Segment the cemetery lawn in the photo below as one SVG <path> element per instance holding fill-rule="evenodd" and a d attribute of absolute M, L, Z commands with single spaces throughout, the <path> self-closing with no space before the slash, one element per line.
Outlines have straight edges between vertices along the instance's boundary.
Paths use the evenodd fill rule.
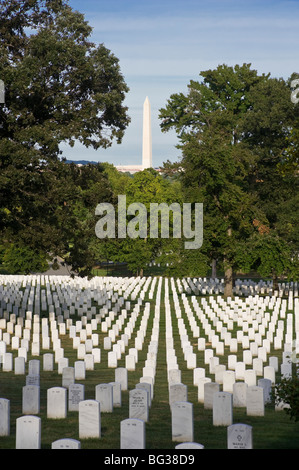
<path fill-rule="evenodd" d="M 146 296 L 144 302 L 150 302 L 151 308 L 143 349 L 139 351 L 136 370 L 128 372 L 128 391 L 122 391 L 122 406 L 114 409 L 112 413 L 101 413 L 101 439 L 79 439 L 78 412 L 67 412 L 67 418 L 54 420 L 47 418 L 47 389 L 56 386 L 62 387 L 62 377 L 57 370 L 57 364 L 54 364 L 54 372 L 43 371 L 42 355 L 50 351 L 41 349 L 40 360 L 40 405 L 41 431 L 41 449 L 50 449 L 53 441 L 64 438 L 80 440 L 82 449 L 120 449 L 120 422 L 129 417 L 129 390 L 133 389 L 141 377 L 153 325 L 155 306 L 155 295 L 153 301 Z M 146 424 L 146 449 L 174 449 L 177 443 L 172 441 L 171 422 L 171 414 L 168 398 L 168 390 L 166 362 L 164 290 L 162 288 L 159 329 L 159 342 L 153 401 L 149 413 L 149 420 Z M 243 423 L 253 426 L 253 449 L 299 449 L 299 423 L 292 421 L 284 411 L 275 411 L 273 403 L 265 406 L 265 417 L 247 416 L 245 408 L 233 408 L 233 423 Z M 212 410 L 206 410 L 197 399 L 197 387 L 193 385 L 193 371 L 181 366 L 182 382 L 188 386 L 188 401 L 193 403 L 194 429 L 194 441 L 201 444 L 207 449 L 227 449 L 227 427 L 212 425 Z M 16 419 L 22 415 L 22 388 L 25 384 L 25 376 L 0 370 L 0 398 L 10 399 L 10 435 L 0 437 L 0 449 L 15 449 Z M 115 381 L 115 369 L 108 367 L 108 351 L 101 347 L 107 333 L 102 333 L 98 323 L 99 342 L 101 349 L 101 363 L 95 365 L 93 371 L 86 371 L 86 379 L 79 382 L 85 385 L 85 399 L 95 399 L 95 389 L 96 385 Z M 169 290 L 170 297 L 174 343 L 178 364 L 183 365 L 184 361 L 174 309 L 172 294 Z M 73 348 L 72 341 L 67 334 L 60 337 L 70 367 L 77 359 L 77 352 Z M 197 355 L 197 367 L 205 367 L 203 352 L 197 350 L 197 338 L 193 338 L 188 322 L 185 322 L 194 350 Z M 226 347 L 220 363 L 225 363 L 230 350 Z M 118 363 L 118 367 L 125 367 L 125 359 L 123 354 Z M 134 347 L 134 334 L 129 341 L 128 348 Z M 137 319 L 135 331 L 138 329 L 141 319 L 141 314 Z M 7 351 L 12 353 L 15 358 L 18 354 L 8 346 Z M 274 350 L 272 354 L 281 357 L 281 351 Z M 38 357 L 28 354 L 27 362 Z M 73 325 L 79 317 L 73 316 Z M 47 316 L 49 312 L 43 312 L 41 316 Z M 241 358 L 242 351 L 238 352 Z"/>

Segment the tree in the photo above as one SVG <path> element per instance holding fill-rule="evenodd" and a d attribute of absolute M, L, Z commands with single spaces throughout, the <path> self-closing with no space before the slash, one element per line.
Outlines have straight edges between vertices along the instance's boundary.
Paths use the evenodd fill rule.
<path fill-rule="evenodd" d="M 294 419 L 295 422 L 299 421 L 299 384 L 298 369 L 296 375 L 290 377 L 282 378 L 279 382 L 275 384 L 274 391 L 274 398 L 275 404 L 279 406 L 281 403 L 285 405 L 284 410 L 289 415 L 290 419 Z"/>
<path fill-rule="evenodd" d="M 256 71 L 250 69 L 249 64 L 234 68 L 223 65 L 214 70 L 202 71 L 203 83 L 190 81 L 188 96 L 172 95 L 165 109 L 160 110 L 162 132 L 174 127 L 179 136 L 182 153 L 181 165 L 183 169 L 182 181 L 188 197 L 204 203 L 204 216 L 208 224 L 205 228 L 204 237 L 209 239 L 209 250 L 212 258 L 222 259 L 225 273 L 225 296 L 232 295 L 232 277 L 235 266 L 235 248 L 237 241 L 247 236 L 251 229 L 250 224 L 254 201 L 247 191 L 246 177 L 254 157 L 242 143 L 239 133 L 239 127 L 243 114 L 249 109 L 248 93 L 251 86 L 267 78 L 263 76 L 259 77 Z"/>
<path fill-rule="evenodd" d="M 257 229 L 249 242 L 253 267 L 262 275 L 272 276 L 274 288 L 278 288 L 277 281 L 280 276 L 298 276 L 298 254 L 299 250 L 298 237 L 298 183 L 298 161 L 296 165 L 296 131 L 299 107 L 291 102 L 289 81 L 273 78 L 258 84 L 250 90 L 249 95 L 251 107 L 245 117 L 243 125 L 243 139 L 255 155 L 255 162 L 248 177 L 249 189 L 256 197 L 257 205 L 263 214 L 263 221 L 254 219 Z"/>
<path fill-rule="evenodd" d="M 271 221 L 271 214 L 277 213 L 278 201 L 273 200 L 271 187 L 275 186 L 279 200 L 288 201 L 289 194 L 286 190 L 288 182 L 283 183 L 284 196 L 279 195 L 281 176 L 278 172 L 278 164 L 283 160 L 291 130 L 294 114 L 290 106 L 290 99 L 286 83 L 282 80 L 271 79 L 269 75 L 260 75 L 247 64 L 241 66 L 229 67 L 225 65 L 201 73 L 202 82 L 190 81 L 188 95 L 178 94 L 172 95 L 165 108 L 160 110 L 161 128 L 165 133 L 172 128 L 176 130 L 182 155 L 180 163 L 182 183 L 187 197 L 204 203 L 204 238 L 207 242 L 202 248 L 206 255 L 223 262 L 225 282 L 225 296 L 230 296 L 232 292 L 233 271 L 244 267 L 245 260 L 249 261 L 248 250 L 253 247 L 260 233 L 255 225 L 254 221 L 273 229 L 275 220 Z M 284 255 L 289 256 L 290 251 L 286 244 L 281 242 L 279 247 L 285 247 Z M 272 245 L 279 234 L 276 231 L 271 235 Z M 257 258 L 251 257 L 252 265 L 257 262 Z"/>
<path fill-rule="evenodd" d="M 99 257 L 103 257 L 110 260 L 120 262 L 126 262 L 130 270 L 138 275 L 143 275 L 143 271 L 145 267 L 163 253 L 165 264 L 166 253 L 171 254 L 173 222 L 173 214 L 171 210 L 169 212 L 169 238 L 162 239 L 161 234 L 161 225 L 162 221 L 159 214 L 157 226 L 157 237 L 151 237 L 151 227 L 156 226 L 151 217 L 151 203 L 161 204 L 163 203 L 167 205 L 173 202 L 181 203 L 180 187 L 177 183 L 175 184 L 163 178 L 159 173 L 152 169 L 147 169 L 135 174 L 126 185 L 126 236 L 123 238 L 118 237 L 117 226 L 116 229 L 116 237 L 102 240 L 95 248 Z M 143 205 L 146 220 L 143 225 L 136 220 L 136 236 L 131 236 L 128 232 L 128 228 L 130 224 L 135 225 L 134 219 L 139 217 L 140 211 L 136 205 L 133 215 L 128 213 L 128 209 L 135 203 Z M 118 212 L 121 208 L 117 207 L 115 212 L 116 220 L 118 220 Z M 141 230 L 141 225 L 145 229 Z"/>
<path fill-rule="evenodd" d="M 63 223 L 69 215 L 71 200 L 77 195 L 72 182 L 65 179 L 70 175 L 65 164 L 59 160 L 60 145 L 63 141 L 73 146 L 76 140 L 89 148 L 109 147 L 115 139 L 120 144 L 129 119 L 123 102 L 128 89 L 121 74 L 118 59 L 102 44 L 97 46 L 90 41 L 91 28 L 81 13 L 72 10 L 66 0 L 4 0 L 0 7 L 0 39 L 1 43 L 0 76 L 5 84 L 5 105 L 0 107 L 0 198 L 2 239 L 9 243 L 19 239 L 22 244 L 38 251 L 56 253 L 67 250 L 68 242 Z"/>

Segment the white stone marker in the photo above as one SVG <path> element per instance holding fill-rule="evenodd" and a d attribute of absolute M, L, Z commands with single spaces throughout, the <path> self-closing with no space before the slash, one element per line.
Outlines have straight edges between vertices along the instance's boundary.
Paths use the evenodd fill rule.
<path fill-rule="evenodd" d="M 204 384 L 204 408 L 207 409 L 213 409 L 213 397 L 214 393 L 218 393 L 220 390 L 220 386 L 218 383 L 212 382 L 208 382 Z"/>
<path fill-rule="evenodd" d="M 169 390 L 169 402 L 170 406 L 175 402 L 182 402 L 180 401 L 187 402 L 188 400 L 188 390 L 187 385 L 181 383 L 177 383 L 177 384 L 170 385 Z"/>
<path fill-rule="evenodd" d="M 245 382 L 236 382 L 233 386 L 233 406 L 236 407 L 246 407 L 246 397 L 248 386 Z"/>
<path fill-rule="evenodd" d="M 74 365 L 75 371 L 75 380 L 85 380 L 86 375 L 86 371 L 85 362 L 83 361 L 75 361 Z"/>
<path fill-rule="evenodd" d="M 79 439 L 96 438 L 101 438 L 101 422 L 100 403 L 95 400 L 84 400 L 79 403 Z"/>
<path fill-rule="evenodd" d="M 54 357 L 52 353 L 45 353 L 43 356 L 43 371 L 53 371 L 54 363 Z"/>
<path fill-rule="evenodd" d="M 185 442 L 183 443 L 177 444 L 175 447 L 175 449 L 196 449 L 201 450 L 199 449 L 204 449 L 204 446 L 201 444 L 193 442 Z"/>
<path fill-rule="evenodd" d="M 126 391 L 128 388 L 128 372 L 126 368 L 122 367 L 119 367 L 115 369 L 115 382 L 117 382 L 121 384 L 121 389 L 122 391 Z"/>
<path fill-rule="evenodd" d="M 110 382 L 111 386 L 112 384 L 113 394 L 113 407 L 116 408 L 121 407 L 122 403 L 121 386 L 121 384 L 117 382 Z"/>
<path fill-rule="evenodd" d="M 22 414 L 25 415 L 34 415 L 39 413 L 40 411 L 40 387 L 36 385 L 27 385 L 22 388 Z"/>
<path fill-rule="evenodd" d="M 2 368 L 3 372 L 9 372 L 13 370 L 13 354 L 8 352 L 6 352 L 3 356 L 3 363 Z"/>
<path fill-rule="evenodd" d="M 269 379 L 263 378 L 258 380 L 258 386 L 263 388 L 264 392 L 264 403 L 270 403 L 271 401 L 272 385 L 272 381 Z"/>
<path fill-rule="evenodd" d="M 24 357 L 15 357 L 14 360 L 14 371 L 15 375 L 25 375 L 25 361 Z"/>
<path fill-rule="evenodd" d="M 138 419 L 129 418 L 124 420 L 120 422 L 120 449 L 146 449 L 145 442 L 146 444 L 145 433 L 145 421 Z"/>
<path fill-rule="evenodd" d="M 223 374 L 223 391 L 233 393 L 233 386 L 235 382 L 235 372 L 232 370 L 226 370 Z"/>
<path fill-rule="evenodd" d="M 252 442 L 252 428 L 250 425 L 239 423 L 231 425 L 227 427 L 227 449 L 253 449 Z"/>
<path fill-rule="evenodd" d="M 60 439 L 53 442 L 52 441 L 51 448 L 52 449 L 72 449 L 70 450 L 77 449 L 81 449 L 81 445 L 80 441 L 73 439 L 66 438 L 64 439 Z"/>
<path fill-rule="evenodd" d="M 172 441 L 181 442 L 193 442 L 193 404 L 189 402 L 175 402 L 171 405 L 172 427 Z"/>
<path fill-rule="evenodd" d="M 129 392 L 129 418 L 135 418 L 140 419 L 146 422 L 148 421 L 149 412 L 148 395 L 148 391 L 141 389 L 134 389 Z"/>
<path fill-rule="evenodd" d="M 148 403 L 149 409 L 151 406 L 151 400 L 152 396 L 151 393 L 151 389 L 152 387 L 150 383 L 145 382 L 141 382 L 135 385 L 136 390 L 137 389 L 142 389 L 147 391 L 148 393 Z"/>
<path fill-rule="evenodd" d="M 35 416 L 27 415 L 28 416 L 23 416 L 16 419 L 16 449 L 33 449 L 33 450 L 41 448 L 41 418 Z"/>
<path fill-rule="evenodd" d="M 228 392 L 217 392 L 213 394 L 213 426 L 228 426 L 232 424 L 233 420 L 233 395 Z"/>
<path fill-rule="evenodd" d="M 74 367 L 64 367 L 62 370 L 62 387 L 66 388 L 67 389 L 71 384 L 75 383 L 75 371 Z"/>
<path fill-rule="evenodd" d="M 199 378 L 198 381 L 197 385 L 198 387 L 198 402 L 200 403 L 204 403 L 204 387 L 206 383 L 211 383 L 212 381 L 212 379 L 208 377 L 201 377 L 203 378 Z"/>
<path fill-rule="evenodd" d="M 68 396 L 68 410 L 71 411 L 79 411 L 79 403 L 84 400 L 84 393 L 85 389 L 84 385 L 75 383 L 69 385 Z"/>
<path fill-rule="evenodd" d="M 108 354 L 108 368 L 117 368 L 117 353 L 114 351 L 109 351 Z"/>
<path fill-rule="evenodd" d="M 47 417 L 53 419 L 62 419 L 66 418 L 67 414 L 67 390 L 62 387 L 53 387 L 47 390 Z"/>
<path fill-rule="evenodd" d="M 100 403 L 100 407 L 101 413 L 108 413 L 113 412 L 113 386 L 109 383 L 101 383 L 103 384 L 98 384 L 95 388 L 95 399 Z"/>
<path fill-rule="evenodd" d="M 9 436 L 10 434 L 10 402 L 9 400 L 4 398 L 0 398 L 0 436 Z"/>
<path fill-rule="evenodd" d="M 247 388 L 246 401 L 246 409 L 247 415 L 252 416 L 264 416 L 264 391 L 262 387 L 254 386 L 252 386 Z"/>

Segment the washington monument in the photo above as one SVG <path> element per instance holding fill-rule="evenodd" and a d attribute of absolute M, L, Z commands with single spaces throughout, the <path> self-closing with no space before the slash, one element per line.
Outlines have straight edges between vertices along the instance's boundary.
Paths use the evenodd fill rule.
<path fill-rule="evenodd" d="M 152 167 L 152 143 L 151 120 L 151 110 L 150 103 L 148 97 L 146 97 L 143 107 L 143 124 L 142 147 L 142 164 L 124 165 L 120 165 L 116 166 L 118 171 L 134 173 Z"/>
<path fill-rule="evenodd" d="M 152 145 L 151 122 L 151 112 L 150 103 L 148 97 L 146 97 L 143 107 L 143 136 L 142 159 L 142 168 L 148 168 L 152 167 Z"/>

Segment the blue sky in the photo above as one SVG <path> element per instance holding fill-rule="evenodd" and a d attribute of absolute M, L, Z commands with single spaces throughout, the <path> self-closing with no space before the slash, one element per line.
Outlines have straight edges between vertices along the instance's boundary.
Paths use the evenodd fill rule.
<path fill-rule="evenodd" d="M 115 0 L 69 0 L 70 6 L 84 14 L 86 19 L 93 28 L 92 40 L 97 43 L 103 43 L 119 60 L 121 71 L 130 90 L 124 103 L 128 106 L 131 123 L 127 129 L 122 144 L 115 144 L 109 149 L 90 150 L 78 145 L 71 149 L 66 146 L 60 146 L 68 159 L 79 160 L 105 161 L 115 164 L 140 164 L 142 152 L 142 113 L 144 99 L 148 96 L 151 104 L 153 147 L 153 166 L 161 166 L 165 160 L 175 161 L 179 159 L 180 153 L 175 147 L 178 142 L 174 133 L 161 133 L 158 116 L 160 108 L 164 107 L 172 93 L 187 92 L 187 86 L 191 80 L 199 80 L 201 71 L 216 67 L 220 64 L 234 65 L 248 63 L 260 73 L 270 73 L 272 77 L 282 77 L 286 79 L 294 72 L 299 72 L 299 0 Z"/>

